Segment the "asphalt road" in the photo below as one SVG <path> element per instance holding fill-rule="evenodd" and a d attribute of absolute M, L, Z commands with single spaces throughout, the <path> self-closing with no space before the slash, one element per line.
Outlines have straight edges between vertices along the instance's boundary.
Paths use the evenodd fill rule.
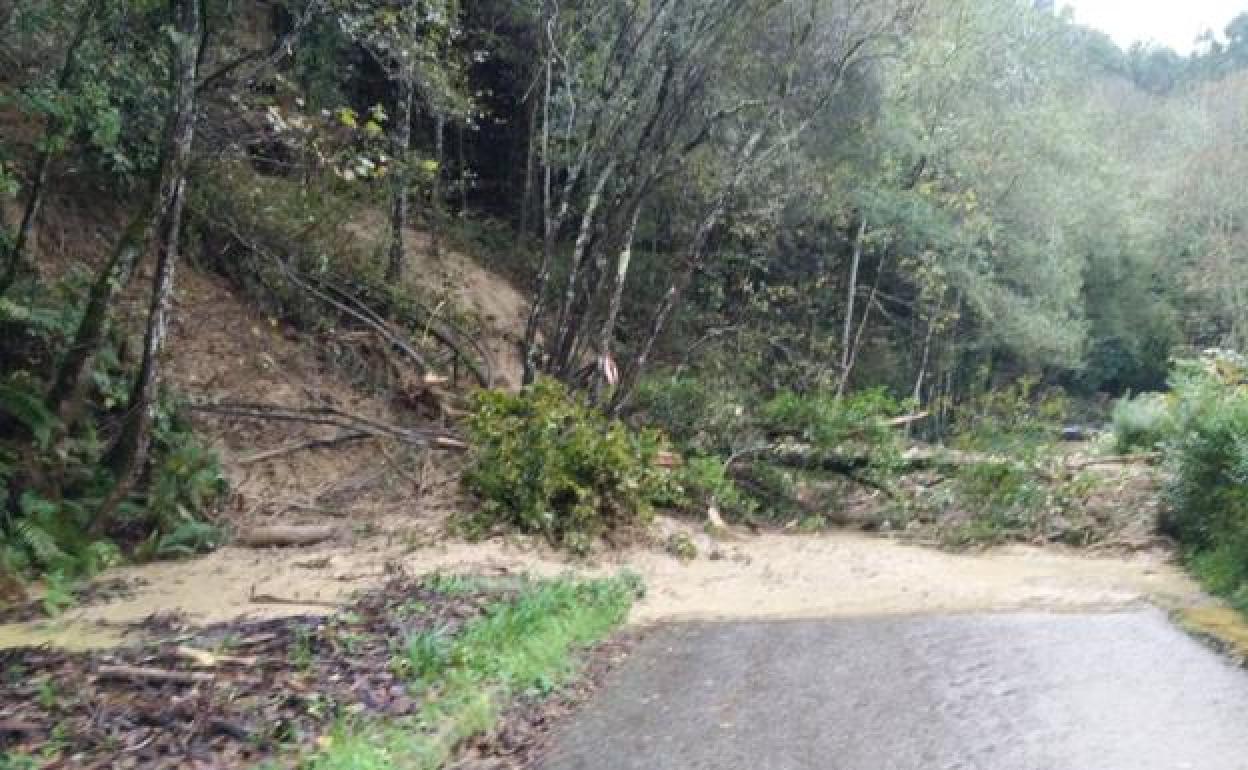
<path fill-rule="evenodd" d="M 676 625 L 654 631 L 610 678 L 598 697 L 558 737 L 543 770 L 946 770 L 1248 770 L 1248 674 L 1172 627 L 1159 611 L 1146 610 L 1111 614 L 1015 614 Z"/>

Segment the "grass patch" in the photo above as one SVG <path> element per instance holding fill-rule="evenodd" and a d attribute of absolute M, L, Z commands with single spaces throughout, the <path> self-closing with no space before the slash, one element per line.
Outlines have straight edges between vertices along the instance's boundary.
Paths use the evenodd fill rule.
<path fill-rule="evenodd" d="M 417 770 L 433 770 L 445 764 L 461 741 L 489 730 L 509 700 L 520 695 L 550 693 L 577 671 L 573 654 L 601 640 L 624 621 L 641 584 L 635 576 L 626 574 L 613 579 L 582 581 L 567 579 L 526 583 L 512 599 L 497 603 L 451 638 L 434 631 L 417 634 L 403 643 L 394 663 L 428 699 L 419 716 L 399 720 L 363 719 L 342 722 L 320 741 L 320 749 L 300 765 L 305 770 L 367 770 L 402 767 Z"/>
<path fill-rule="evenodd" d="M 1218 649 L 1241 663 L 1248 662 L 1248 624 L 1243 613 L 1232 608 L 1220 606 L 1208 606 L 1181 610 L 1176 616 L 1180 626 L 1190 633 L 1211 643 Z"/>

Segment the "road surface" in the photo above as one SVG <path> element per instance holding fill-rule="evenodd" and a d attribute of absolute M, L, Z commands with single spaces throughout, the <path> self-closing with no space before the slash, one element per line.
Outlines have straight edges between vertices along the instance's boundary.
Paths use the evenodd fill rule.
<path fill-rule="evenodd" d="M 734 622 L 673 625 L 654 631 L 611 677 L 595 702 L 561 731 L 543 770 L 1152 770 L 1248 770 L 1248 674 L 1174 628 L 1158 610 L 1146 610 L 1097 614 L 1008 613 L 931 617 L 918 616 L 781 622 Z"/>

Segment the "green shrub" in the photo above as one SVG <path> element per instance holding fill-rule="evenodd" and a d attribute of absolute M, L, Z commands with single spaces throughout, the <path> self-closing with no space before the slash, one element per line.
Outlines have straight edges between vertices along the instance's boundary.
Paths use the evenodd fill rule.
<path fill-rule="evenodd" d="M 673 488 L 676 492 L 675 499 L 662 501 L 672 507 L 686 510 L 699 515 L 705 515 L 707 506 L 714 504 L 724 516 L 740 519 L 752 515 L 759 507 L 758 501 L 745 494 L 729 476 L 723 459 L 717 456 L 695 455 L 686 459 L 683 465 L 672 474 Z"/>
<path fill-rule="evenodd" d="M 1167 507 L 1162 526 L 1183 544 L 1194 572 L 1215 592 L 1230 597 L 1243 595 L 1248 587 L 1248 386 L 1244 386 L 1248 362 L 1238 354 L 1218 352 L 1198 360 L 1178 361 L 1170 381 L 1175 398 L 1173 431 L 1166 443 L 1168 465 L 1173 473 L 1167 489 Z"/>
<path fill-rule="evenodd" d="M 675 375 L 646 378 L 640 383 L 633 401 L 633 411 L 641 419 L 660 428 L 683 448 L 700 453 L 730 453 L 752 427 L 746 400 L 739 394 L 693 376 Z"/>
<path fill-rule="evenodd" d="M 1112 426 L 1116 450 L 1123 453 L 1135 450 L 1151 450 L 1157 448 L 1173 430 L 1173 417 L 1171 405 L 1166 395 L 1151 393 L 1121 399 L 1115 404 L 1112 414 Z"/>
<path fill-rule="evenodd" d="M 556 382 L 544 380 L 517 394 L 494 391 L 479 392 L 469 426 L 475 452 L 464 478 L 465 487 L 479 498 L 482 507 L 465 522 L 470 533 L 481 534 L 501 527 L 545 536 L 550 542 L 584 550 L 594 536 L 644 523 L 652 516 L 652 501 L 665 495 L 665 472 L 654 466 L 659 447 L 658 435 L 648 431 L 636 432 L 590 407 L 580 395 L 572 394 Z"/>
<path fill-rule="evenodd" d="M 1041 514 L 1049 501 L 1051 492 L 1047 484 L 1023 465 L 1008 463 L 979 463 L 959 467 L 954 478 L 958 504 L 972 513 L 971 520 L 951 537 L 958 544 L 968 544 L 972 542 L 998 542 L 1028 538 L 1036 534 L 1035 529 Z"/>

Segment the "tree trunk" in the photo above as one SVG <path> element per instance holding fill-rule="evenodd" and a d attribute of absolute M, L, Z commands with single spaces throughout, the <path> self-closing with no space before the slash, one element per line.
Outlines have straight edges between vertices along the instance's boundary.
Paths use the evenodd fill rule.
<path fill-rule="evenodd" d="M 527 243 L 531 234 L 530 229 L 533 204 L 532 196 L 533 192 L 537 150 L 538 145 L 537 134 L 538 112 L 535 101 L 530 105 L 529 119 L 528 143 L 521 208 L 517 226 L 517 236 L 522 243 Z"/>
<path fill-rule="evenodd" d="M 104 268 L 98 273 L 89 293 L 86 307 L 79 323 L 73 340 L 59 366 L 45 401 L 49 410 L 67 422 L 82 387 L 89 364 L 103 337 L 115 297 L 126 286 L 140 257 L 148 248 L 155 228 L 154 201 L 149 200 L 142 211 L 130 222 Z"/>
<path fill-rule="evenodd" d="M 56 145 L 64 128 L 61 120 L 50 118 L 36 163 L 34 176 L 20 223 L 17 238 L 8 257 L 8 262 L 0 279 L 0 296 L 4 295 L 23 274 L 32 270 L 33 266 L 29 254 L 33 247 L 38 218 L 41 209 Z M 84 4 L 74 35 L 67 50 L 57 83 L 57 90 L 64 91 L 72 84 L 78 68 L 78 52 L 86 40 L 101 3 L 89 0 Z"/>
<path fill-rule="evenodd" d="M 461 121 L 457 126 L 457 159 L 459 176 L 458 177 L 458 196 L 460 204 L 460 210 L 459 215 L 461 219 L 466 218 L 468 206 L 469 172 L 467 166 L 464 145 L 464 125 Z"/>
<path fill-rule="evenodd" d="M 938 304 L 933 316 L 929 321 L 924 343 L 922 355 L 913 393 L 913 398 L 916 408 L 922 406 L 922 387 L 925 380 L 929 363 L 933 337 L 939 315 L 941 311 L 941 305 Z"/>
<path fill-rule="evenodd" d="M 158 260 L 152 289 L 140 368 L 128 403 L 129 411 L 117 444 L 109 454 L 108 460 L 115 472 L 115 486 L 102 504 L 91 528 L 97 532 L 106 530 L 116 509 L 129 494 L 140 477 L 150 452 L 152 422 L 155 416 L 157 394 L 161 380 L 160 357 L 167 333 L 173 297 L 174 278 L 187 185 L 186 177 L 195 135 L 195 101 L 200 55 L 204 43 L 200 0 L 173 0 L 179 34 L 174 45 L 175 101 L 165 148 L 167 171 L 163 176 L 160 192 Z"/>
<path fill-rule="evenodd" d="M 430 223 L 430 243 L 432 256 L 439 257 L 441 253 L 441 230 L 443 222 L 442 197 L 441 183 L 445 158 L 445 118 L 440 109 L 434 117 L 435 123 L 435 158 L 436 166 L 432 181 L 431 192 Z"/>
<path fill-rule="evenodd" d="M 634 205 L 629 227 L 626 233 L 623 245 L 619 253 L 606 316 L 599 334 L 598 344 L 599 350 L 599 362 L 593 385 L 593 402 L 600 403 L 605 385 L 618 385 L 618 371 L 611 355 L 611 346 L 617 321 L 621 307 L 625 283 L 631 260 L 633 244 L 635 240 L 642 205 L 640 201 Z M 613 382 L 608 382 L 608 375 L 612 375 Z"/>
<path fill-rule="evenodd" d="M 863 249 L 863 243 L 867 228 L 867 221 L 864 216 L 860 223 L 854 245 L 851 262 L 846 312 L 842 335 L 841 366 L 841 375 L 838 382 L 837 391 L 837 398 L 842 398 L 846 389 L 850 373 L 852 334 L 855 311 L 855 299 L 857 290 L 858 276 Z"/>
<path fill-rule="evenodd" d="M 885 269 L 885 257 L 882 256 L 869 294 L 863 312 L 860 322 L 851 347 L 849 359 L 843 371 L 841 380 L 838 387 L 838 397 L 843 397 L 849 379 L 856 361 L 878 292 L 882 276 Z"/>
<path fill-rule="evenodd" d="M 568 353 L 567 344 L 570 338 L 574 303 L 577 298 L 581 274 L 586 258 L 598 209 L 606 186 L 614 172 L 616 164 L 614 158 L 604 168 L 597 179 L 588 199 L 582 216 L 580 229 L 571 255 L 568 260 L 569 270 L 556 327 L 555 348 L 560 354 L 550 364 L 550 372 L 557 372 L 569 367 L 570 362 L 564 359 Z"/>
<path fill-rule="evenodd" d="M 550 127 L 553 69 L 553 55 L 548 51 L 546 60 L 543 105 L 542 134 L 542 148 L 543 175 L 542 188 L 543 250 L 535 290 L 525 331 L 523 355 L 523 385 L 530 385 L 534 380 L 538 369 L 537 352 L 537 329 L 543 309 L 547 287 L 553 262 L 554 243 L 556 236 L 552 202 L 552 170 L 550 154 Z"/>
<path fill-rule="evenodd" d="M 409 219 L 409 192 L 411 176 L 411 150 L 412 116 L 415 93 L 414 81 L 415 73 L 408 64 L 399 80 L 399 92 L 396 104 L 396 119 L 392 150 L 397 164 L 397 171 L 393 178 L 391 208 L 391 233 L 387 271 L 387 280 L 393 284 L 401 279 L 405 265 L 405 235 Z"/>

